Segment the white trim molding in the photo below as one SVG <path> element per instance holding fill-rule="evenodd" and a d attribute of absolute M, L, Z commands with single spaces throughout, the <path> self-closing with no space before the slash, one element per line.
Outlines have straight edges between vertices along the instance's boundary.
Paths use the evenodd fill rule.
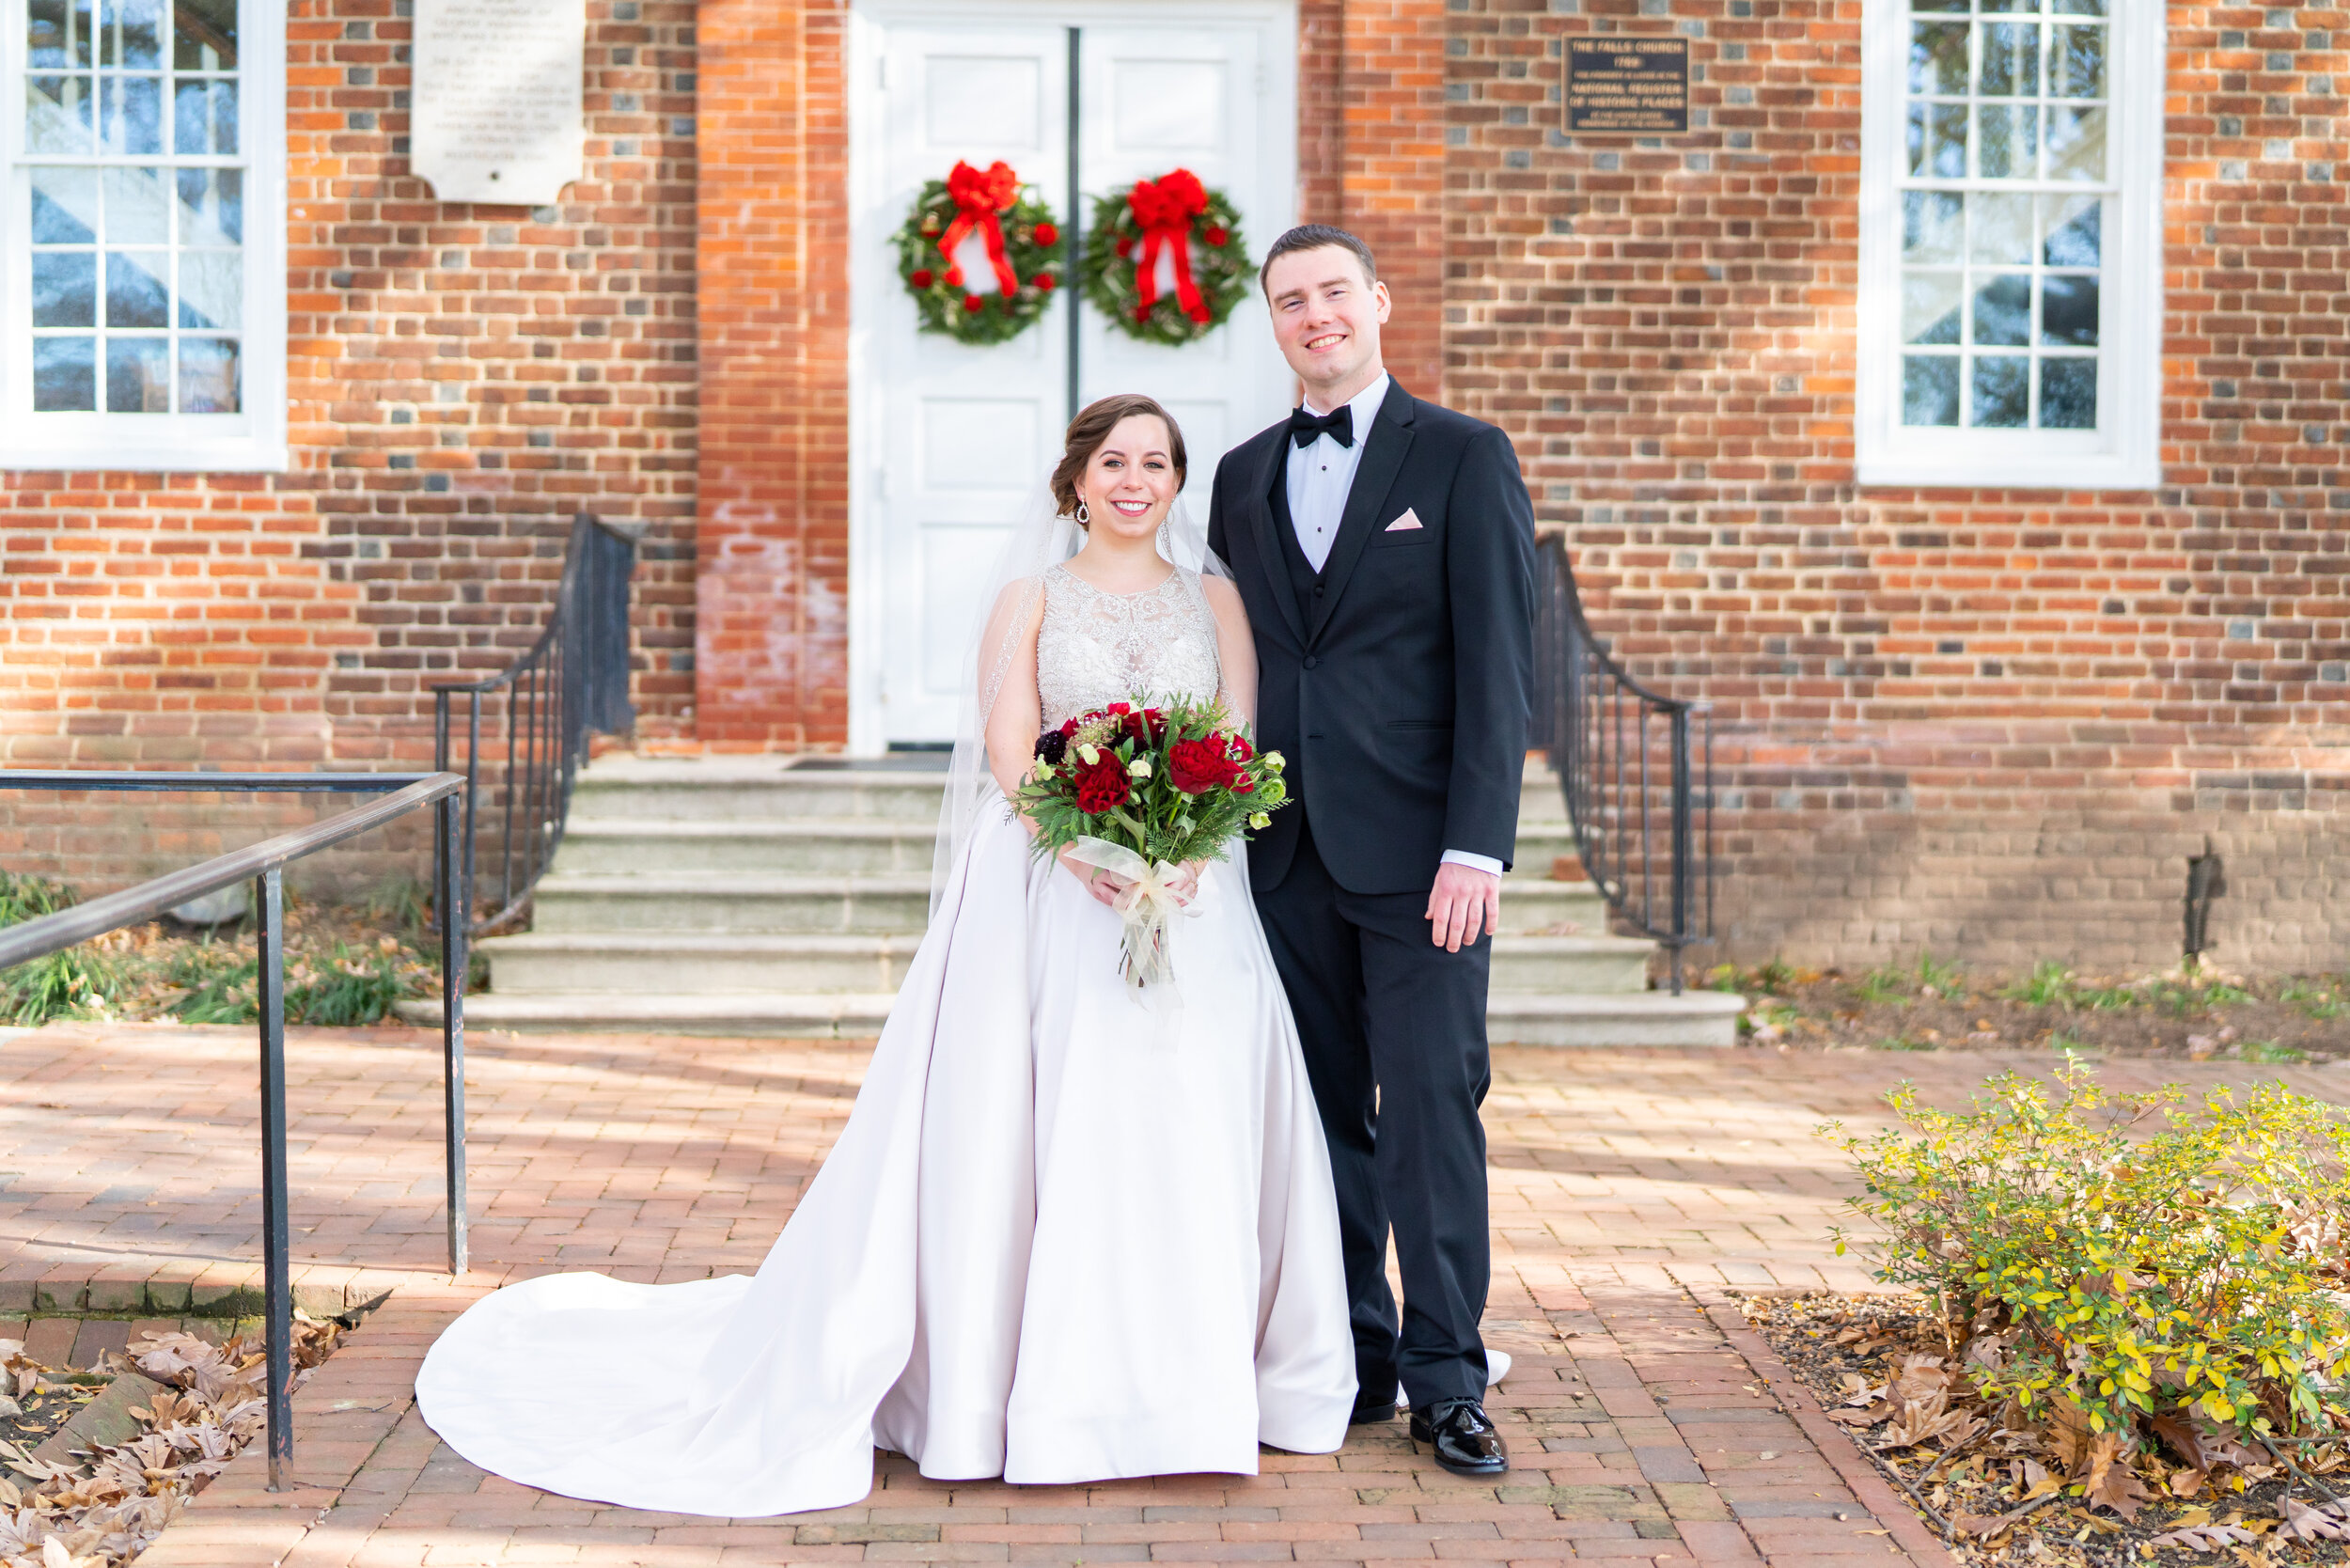
<path fill-rule="evenodd" d="M 1863 486 L 2146 490 L 2160 484 L 2165 0 L 1864 0 L 1855 430 L 1856 481 Z"/>
<path fill-rule="evenodd" d="M 0 471 L 277 472 L 289 467 L 287 390 L 286 28 L 284 0 L 235 0 L 234 38 L 206 19 L 226 7 L 69 8 L 65 33 L 33 39 L 27 0 L 0 0 Z M 44 400 L 68 406 L 38 407 L 39 367 L 50 368 Z M 122 407 L 133 385 L 146 408 Z M 96 21 L 93 38 L 72 35 Z"/>

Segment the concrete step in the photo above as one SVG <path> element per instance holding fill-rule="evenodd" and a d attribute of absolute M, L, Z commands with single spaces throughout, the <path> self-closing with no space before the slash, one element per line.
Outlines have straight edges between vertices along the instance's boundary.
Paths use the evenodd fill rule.
<path fill-rule="evenodd" d="M 785 757 L 663 759 L 618 755 L 601 759 L 581 774 L 571 808 L 571 822 L 735 821 L 816 818 L 875 818 L 924 825 L 935 824 L 945 783 L 944 773 L 885 769 L 830 768 L 800 764 L 802 760 Z"/>
<path fill-rule="evenodd" d="M 893 993 L 901 982 L 921 939 L 918 933 L 874 935 L 769 935 L 635 932 L 559 934 L 540 933 L 485 940 L 478 946 L 491 962 L 495 996 L 596 991 L 631 994 Z"/>
<path fill-rule="evenodd" d="M 892 991 L 902 981 L 920 940 L 916 934 L 838 935 L 659 933 L 637 931 L 623 933 L 538 933 L 486 939 L 478 948 L 491 964 L 494 996 L 548 995 L 571 992 L 732 994 Z M 1497 938 L 1493 960 L 1494 985 L 1501 990 L 1562 991 L 1619 995 L 1644 991 L 1652 943 L 1605 935 L 1550 937 L 1504 935 Z"/>
<path fill-rule="evenodd" d="M 629 933 L 684 932 L 779 934 L 845 933 L 872 934 L 920 933 L 928 923 L 929 875 L 850 876 L 736 875 L 707 873 L 580 874 L 550 873 L 537 887 L 533 930 L 539 933 Z"/>
<path fill-rule="evenodd" d="M 797 875 L 930 875 L 936 835 L 933 823 L 877 817 L 727 820 L 596 817 L 572 820 L 555 863 L 554 873 L 597 875 L 684 873 L 706 871 Z"/>
<path fill-rule="evenodd" d="M 1488 1035 L 1496 1043 L 1557 1046 L 1663 1045 L 1733 1046 L 1737 1043 L 1736 1018 L 1744 1009 L 1743 996 L 1712 991 L 1685 991 L 1678 996 L 1663 990 L 1619 996 L 1505 992 L 1497 989 L 1488 996 Z"/>
<path fill-rule="evenodd" d="M 1608 930 L 1605 902 L 1595 886 L 1590 884 L 1512 879 L 1506 880 L 1501 894 L 1501 932 L 1505 934 L 1606 934 Z"/>
<path fill-rule="evenodd" d="M 572 992 L 557 995 L 483 995 L 466 998 L 465 1020 L 474 1028 L 791 1038 L 869 1038 L 878 1033 L 895 998 L 888 993 L 645 994 Z M 1661 1045 L 1733 1046 L 1740 997 L 1714 992 L 1646 993 L 1619 996 L 1535 996 L 1496 992 L 1488 1008 L 1489 1032 L 1493 1043 L 1559 1046 Z M 400 1003 L 400 1017 L 420 1026 L 439 1024 L 438 1000 Z"/>

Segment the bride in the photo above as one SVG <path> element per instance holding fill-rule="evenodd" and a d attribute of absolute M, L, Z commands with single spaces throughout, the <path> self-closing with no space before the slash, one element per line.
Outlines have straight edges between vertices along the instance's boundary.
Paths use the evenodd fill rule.
<path fill-rule="evenodd" d="M 650 1287 L 584 1273 L 536 1278 L 485 1296 L 442 1334 L 416 1377 L 420 1412 L 446 1442 L 483 1469 L 568 1496 L 666 1512 L 743 1516 L 845 1506 L 869 1494 L 876 1446 L 910 1456 L 927 1477 L 1047 1483 L 1193 1471 L 1256 1473 L 1260 1447 L 1326 1453 L 1343 1443 L 1356 1386 L 1332 1178 L 1292 1017 L 1246 886 L 1245 856 L 1185 868 L 1190 917 L 1171 922 L 1180 1008 L 1138 1007 L 1121 980 L 1115 878 L 1080 863 L 1040 860 L 1006 802 L 1045 726 L 1130 698 L 1221 698 L 1245 722 L 1256 698 L 1253 646 L 1237 592 L 1190 568 L 1178 503 L 1186 459 L 1177 425 L 1152 399 L 1120 395 L 1093 403 L 1073 419 L 1044 505 L 1014 540 L 971 657 L 970 707 L 943 815 L 932 917 L 839 1139 L 758 1273 Z"/>

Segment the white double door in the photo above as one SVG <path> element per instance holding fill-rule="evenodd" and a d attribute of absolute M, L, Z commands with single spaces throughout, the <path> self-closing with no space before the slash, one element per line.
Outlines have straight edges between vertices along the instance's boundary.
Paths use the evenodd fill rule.
<path fill-rule="evenodd" d="M 1252 259 L 1293 220 L 1295 170 L 1294 9 L 1290 0 L 1040 5 L 872 4 L 858 7 L 854 32 L 852 396 L 852 750 L 951 739 L 957 720 L 962 662 L 983 583 L 1014 519 L 1058 457 L 1064 426 L 1078 406 L 1111 392 L 1145 392 L 1170 408 L 1188 446 L 1191 502 L 1204 511 L 1207 484 L 1224 449 L 1287 411 L 1293 383 L 1274 344 L 1263 302 L 1253 291 L 1216 332 L 1183 349 L 1138 344 L 1067 287 L 1040 321 L 1008 343 L 978 348 L 920 331 L 898 273 L 892 238 L 922 186 L 964 160 L 982 168 L 1002 159 L 1069 225 L 1089 226 L 1096 198 L 1185 166 L 1235 203 Z"/>

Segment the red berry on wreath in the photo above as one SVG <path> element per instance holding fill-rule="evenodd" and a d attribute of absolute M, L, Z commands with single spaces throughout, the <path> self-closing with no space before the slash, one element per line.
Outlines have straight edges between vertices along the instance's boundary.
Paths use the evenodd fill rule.
<path fill-rule="evenodd" d="M 1057 279 L 1053 274 L 1049 273 L 1040 274 L 1032 280 L 1035 286 L 1041 290 L 1049 291 L 1057 287 Z"/>
<path fill-rule="evenodd" d="M 1221 248 L 1229 242 L 1229 231 L 1220 227 L 1211 227 L 1205 230 L 1203 236 L 1207 243 L 1214 247 Z"/>
<path fill-rule="evenodd" d="M 966 312 L 976 313 L 984 307 L 984 298 L 977 294 L 966 294 L 963 303 Z"/>
<path fill-rule="evenodd" d="M 1132 243 L 1130 239 L 1121 237 L 1118 242 L 1116 247 L 1116 252 L 1121 259 L 1131 257 L 1132 251 Z"/>
<path fill-rule="evenodd" d="M 926 290 L 932 287 L 934 280 L 933 274 L 929 268 L 920 268 L 915 270 L 909 276 L 908 280 L 914 288 Z"/>
<path fill-rule="evenodd" d="M 1058 244 L 1059 237 L 1057 225 L 1048 222 L 1037 225 L 1034 231 L 1035 243 L 1042 246 L 1049 247 Z"/>
<path fill-rule="evenodd" d="M 1135 314 L 1137 324 L 1147 325 L 1152 314 L 1152 306 L 1141 306 L 1136 309 Z"/>
<path fill-rule="evenodd" d="M 958 266 L 950 266 L 944 274 L 944 281 L 949 288 L 961 288 L 964 280 L 962 269 Z"/>

